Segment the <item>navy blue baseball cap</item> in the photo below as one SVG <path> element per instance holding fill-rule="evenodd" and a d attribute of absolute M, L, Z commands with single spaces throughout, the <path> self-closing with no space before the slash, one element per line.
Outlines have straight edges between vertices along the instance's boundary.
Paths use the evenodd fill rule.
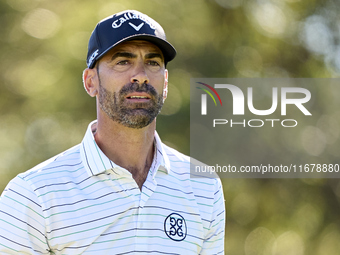
<path fill-rule="evenodd" d="M 140 12 L 133 10 L 127 10 L 115 14 L 104 19 L 99 22 L 93 31 L 89 40 L 87 58 L 87 64 L 88 68 L 93 68 L 97 60 L 98 60 L 112 48 L 123 42 L 131 40 L 144 40 L 152 43 L 159 47 L 163 54 L 165 64 L 173 59 L 176 55 L 176 50 L 166 39 L 165 33 L 162 27 L 154 20 L 148 16 Z"/>

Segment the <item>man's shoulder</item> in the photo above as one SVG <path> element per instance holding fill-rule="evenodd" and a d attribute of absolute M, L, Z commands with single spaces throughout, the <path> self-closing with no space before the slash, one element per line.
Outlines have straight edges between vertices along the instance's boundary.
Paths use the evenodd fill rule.
<path fill-rule="evenodd" d="M 80 155 L 80 144 L 75 146 L 56 155 L 45 161 L 44 161 L 30 169 L 24 172 L 17 175 L 24 180 L 28 181 L 30 180 L 42 178 L 44 176 L 49 178 L 53 178 L 55 174 L 57 174 L 61 171 L 68 171 L 73 168 L 77 166 L 79 167 L 82 163 Z"/>
<path fill-rule="evenodd" d="M 163 143 L 163 147 L 166 153 L 169 158 L 170 161 L 186 163 L 190 163 L 190 157 L 180 152 L 173 148 L 168 146 Z"/>
<path fill-rule="evenodd" d="M 220 181 L 218 176 L 214 173 L 199 173 L 196 171 L 197 167 L 207 166 L 203 163 L 191 157 L 180 152 L 175 149 L 163 144 L 165 152 L 166 152 L 170 162 L 172 173 L 180 175 L 185 175 L 194 183 L 199 185 L 203 183 L 207 185 L 211 185 L 218 186 L 220 185 Z"/>
<path fill-rule="evenodd" d="M 220 205 L 223 211 L 224 204 L 222 184 L 220 178 L 214 173 L 199 173 L 195 172 L 196 166 L 201 166 L 205 164 L 172 148 L 168 146 L 164 146 L 164 150 L 169 158 L 171 169 L 169 177 L 175 183 L 176 183 L 182 187 L 182 189 L 187 189 L 188 194 L 192 193 L 193 195 L 192 199 L 196 201 L 197 205 L 203 218 L 209 218 L 213 214 L 213 210 L 216 202 Z"/>

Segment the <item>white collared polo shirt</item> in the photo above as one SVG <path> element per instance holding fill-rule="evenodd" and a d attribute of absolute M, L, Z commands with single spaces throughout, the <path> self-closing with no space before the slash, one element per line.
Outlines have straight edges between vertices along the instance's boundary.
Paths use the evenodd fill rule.
<path fill-rule="evenodd" d="M 181 254 L 185 255 L 196 254 L 223 254 L 224 246 L 225 211 L 222 187 L 219 179 L 197 178 L 190 178 L 190 158 L 164 145 L 155 132 L 155 152 L 153 162 L 141 191 L 129 172 L 108 159 L 96 144 L 91 128 L 96 123 L 92 122 L 89 126 L 82 143 L 19 175 L 10 182 L 1 196 L 0 203 L 0 254 L 132 254 Z"/>

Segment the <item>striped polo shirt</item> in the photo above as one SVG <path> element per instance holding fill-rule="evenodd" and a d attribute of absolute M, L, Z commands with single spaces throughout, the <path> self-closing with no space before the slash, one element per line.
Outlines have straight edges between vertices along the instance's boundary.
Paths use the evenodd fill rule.
<path fill-rule="evenodd" d="M 190 178 L 190 158 L 163 144 L 155 131 L 155 150 L 154 159 L 145 182 L 140 190 L 129 171 L 115 164 L 97 146 L 92 132 L 96 123 L 92 122 L 89 126 L 82 143 L 38 165 L 32 169 L 15 177 L 7 186 L 0 198 L 0 254 L 146 254 L 223 254 L 224 246 L 225 211 L 223 193 L 220 180 L 212 178 Z"/>

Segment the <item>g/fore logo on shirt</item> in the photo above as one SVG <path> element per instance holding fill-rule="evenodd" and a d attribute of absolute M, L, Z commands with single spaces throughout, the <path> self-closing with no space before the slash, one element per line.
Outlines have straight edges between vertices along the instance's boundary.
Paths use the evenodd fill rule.
<path fill-rule="evenodd" d="M 175 241 L 181 241 L 185 239 L 187 234 L 187 228 L 185 220 L 180 214 L 174 213 L 172 213 L 165 219 L 164 224 L 164 230 L 167 236 L 171 239 Z"/>

